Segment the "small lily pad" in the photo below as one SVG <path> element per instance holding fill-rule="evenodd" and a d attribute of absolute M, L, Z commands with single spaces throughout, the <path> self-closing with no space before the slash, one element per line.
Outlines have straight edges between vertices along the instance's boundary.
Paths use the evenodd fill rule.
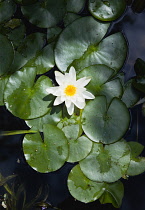
<path fill-rule="evenodd" d="M 114 182 L 121 178 L 122 176 L 126 174 L 130 161 L 130 149 L 126 142 L 124 141 L 120 141 L 113 144 L 108 145 L 104 145 L 100 143 L 94 143 L 92 149 L 90 153 L 86 158 L 81 161 L 80 162 L 80 167 L 83 173 L 90 179 L 94 181 L 101 182 Z"/>
<path fill-rule="evenodd" d="M 65 14 L 66 10 L 65 0 L 42 0 L 39 2 L 37 2 L 31 5 L 25 6 L 22 7 L 22 12 L 25 17 L 33 24 L 39 27 L 44 28 L 48 28 L 53 27 L 60 22 L 63 18 Z"/>
<path fill-rule="evenodd" d="M 124 12 L 126 7 L 126 3 L 125 0 L 94 0 L 89 0 L 89 9 L 92 15 L 96 18 L 102 21 L 112 21 L 116 19 L 121 16 L 123 12 Z"/>
<path fill-rule="evenodd" d="M 74 198 L 82 202 L 87 203 L 97 200 L 103 193 L 104 191 L 103 186 L 104 188 L 104 183 L 100 183 L 94 182 L 87 178 L 82 172 L 79 166 L 80 165 L 76 165 L 71 171 L 68 178 L 68 187 L 71 194 Z"/>
<path fill-rule="evenodd" d="M 62 167 L 66 160 L 68 155 L 68 145 L 67 140 L 64 134 L 60 129 L 53 125 L 47 124 L 45 124 L 43 129 L 44 135 L 44 140 L 39 133 L 33 134 L 34 135 L 30 134 L 25 135 L 25 137 L 23 141 L 23 147 L 24 153 L 26 160 L 31 167 L 35 170 L 42 173 L 45 173 L 58 170 L 61 166 Z"/>
<path fill-rule="evenodd" d="M 80 59 L 83 55 L 88 49 L 90 45 L 90 47 L 98 44 L 104 36 L 106 33 L 110 24 L 108 23 L 102 23 L 97 21 L 93 18 L 88 16 L 89 17 L 82 17 L 76 20 L 71 24 L 63 30 L 59 37 L 55 50 L 55 58 L 56 64 L 61 71 L 66 71 L 67 69 L 75 59 Z"/>
<path fill-rule="evenodd" d="M 83 111 L 82 116 L 82 127 L 86 135 L 93 141 L 97 142 L 101 142 L 105 144 L 109 144 L 114 142 L 120 140 L 126 132 L 129 126 L 130 120 L 130 115 L 128 110 L 124 103 L 119 99 L 118 98 L 114 98 L 108 108 L 106 98 L 105 96 L 98 96 L 93 100 L 88 102 Z"/>
<path fill-rule="evenodd" d="M 1 76 L 8 73 L 9 69 L 9 68 L 11 65 L 13 61 L 14 56 L 14 52 L 12 43 L 8 40 L 6 36 L 0 34 L 0 76 Z"/>
<path fill-rule="evenodd" d="M 104 189 L 104 193 L 102 195 L 99 199 L 99 200 L 101 204 L 112 203 L 112 204 L 115 208 L 119 208 L 121 206 L 123 197 L 124 195 L 124 187 L 121 181 L 116 181 L 118 182 L 110 183 L 105 183 Z"/>
<path fill-rule="evenodd" d="M 12 16 L 16 10 L 16 4 L 12 1 L 14 0 L 1 0 L 0 3 L 0 24 L 4 22 L 5 21 L 9 20 Z"/>
<path fill-rule="evenodd" d="M 90 140 L 85 136 L 82 136 L 78 138 L 74 140 L 75 139 L 68 139 L 69 145 L 69 156 L 67 160 L 67 162 L 77 162 L 85 158 L 90 152 L 92 148 L 92 141 Z"/>
<path fill-rule="evenodd" d="M 42 116 L 48 112 L 49 108 L 49 107 L 52 102 L 53 97 L 48 95 L 47 91 L 46 93 L 46 88 L 52 86 L 52 82 L 51 81 L 48 77 L 44 76 L 42 76 L 35 82 L 36 73 L 36 69 L 34 68 L 25 68 L 21 71 L 18 71 L 13 74 L 9 79 L 6 86 L 4 94 L 4 98 L 7 109 L 14 115 L 21 118 L 22 119 L 31 119 L 36 118 Z"/>

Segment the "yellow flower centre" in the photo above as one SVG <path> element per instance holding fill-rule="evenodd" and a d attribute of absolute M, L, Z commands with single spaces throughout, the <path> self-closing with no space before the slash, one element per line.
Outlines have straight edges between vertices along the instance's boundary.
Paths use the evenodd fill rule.
<path fill-rule="evenodd" d="M 64 93 L 68 96 L 74 96 L 76 93 L 77 88 L 76 87 L 72 85 L 69 85 L 65 88 Z"/>

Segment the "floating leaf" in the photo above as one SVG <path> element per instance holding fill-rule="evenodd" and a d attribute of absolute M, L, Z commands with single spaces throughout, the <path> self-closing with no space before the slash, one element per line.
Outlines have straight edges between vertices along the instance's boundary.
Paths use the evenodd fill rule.
<path fill-rule="evenodd" d="M 124 103 L 120 100 L 116 98 L 114 98 L 108 108 L 107 109 L 107 105 L 106 98 L 103 96 L 98 96 L 93 100 L 88 102 L 82 113 L 82 127 L 86 135 L 92 140 L 96 142 L 101 142 L 105 144 L 109 144 L 119 140 L 121 139 L 127 130 L 129 126 L 130 121 L 130 117 L 129 112 Z"/>
<path fill-rule="evenodd" d="M 129 80 L 125 85 L 124 88 L 124 92 L 121 99 L 126 105 L 128 108 L 129 108 L 135 105 L 138 101 L 140 97 L 140 95 L 138 91 L 134 88 L 133 84 L 133 80 Z"/>
<path fill-rule="evenodd" d="M 4 92 L 6 84 L 8 80 L 8 78 L 6 77 L 0 77 L 0 91 L 1 89 L 0 98 L 0 106 L 3 106 L 4 104 Z"/>
<path fill-rule="evenodd" d="M 37 27 L 46 28 L 52 27 L 59 23 L 63 18 L 65 14 L 66 10 L 65 0 L 43 0 L 41 1 L 36 3 L 28 6 L 23 6 L 22 8 L 22 12 L 25 17 L 33 24 L 39 26 Z"/>
<path fill-rule="evenodd" d="M 29 127 L 33 127 L 33 129 L 38 130 L 41 132 L 43 132 L 43 126 L 44 124 L 48 124 L 57 125 L 57 124 L 61 119 L 62 115 L 62 111 L 61 106 L 59 106 L 50 108 L 49 109 L 48 113 L 41 117 L 35 119 L 29 120 L 24 121 L 26 122 L 26 123 Z"/>
<path fill-rule="evenodd" d="M 69 65 L 76 59 L 80 59 L 87 50 L 92 47 L 93 47 L 94 50 L 94 45 L 96 45 L 99 43 L 106 33 L 110 24 L 105 23 L 101 23 L 95 20 L 91 17 L 83 17 L 78 19 L 71 24 L 63 30 L 63 31 L 60 35 L 58 41 L 56 45 L 55 54 L 55 60 L 58 67 L 61 71 L 66 71 Z"/>
<path fill-rule="evenodd" d="M 96 18 L 102 21 L 112 21 L 116 19 L 121 16 L 124 11 L 125 11 L 126 5 L 126 1 L 124 0 L 105 0 L 89 0 L 89 9 L 92 15 Z"/>
<path fill-rule="evenodd" d="M 67 11 L 69 12 L 78 13 L 84 8 L 86 1 L 87 0 L 67 0 Z"/>
<path fill-rule="evenodd" d="M 77 162 L 85 158 L 90 152 L 92 148 L 92 141 L 90 140 L 85 136 L 81 136 L 81 137 L 74 139 L 69 139 L 68 137 L 69 147 L 69 156 L 67 160 L 67 162 Z"/>
<path fill-rule="evenodd" d="M 49 28 L 48 27 L 47 34 L 47 42 L 50 43 L 55 41 L 58 37 L 62 30 L 60 27 L 56 26 L 55 27 Z"/>
<path fill-rule="evenodd" d="M 108 145 L 104 145 L 100 143 L 94 143 L 93 146 L 92 150 L 88 156 L 80 162 L 80 167 L 83 173 L 90 179 L 94 181 L 103 182 L 114 182 L 121 178 L 122 176 L 126 174 L 130 161 L 130 149 L 126 142 L 124 141 L 120 141 L 113 144 Z"/>
<path fill-rule="evenodd" d="M 7 37 L 4 36 L 0 34 L 0 76 L 4 75 L 5 74 L 9 71 L 9 66 L 12 64 L 14 56 L 14 52 L 13 47 L 11 43 L 7 38 Z"/>
<path fill-rule="evenodd" d="M 112 75 L 114 74 L 114 70 L 104 65 L 94 65 L 86 68 L 81 71 L 78 76 L 79 78 L 84 77 L 89 77 L 92 79 L 86 87 L 89 92 L 96 96 L 99 95 L 105 95 L 107 99 L 108 103 L 114 98 L 112 97 L 121 97 L 122 93 L 122 86 L 119 79 L 109 80 Z"/>
<path fill-rule="evenodd" d="M 37 72 L 37 74 L 43 74 L 45 73 L 54 67 L 55 63 L 54 58 L 54 53 L 53 49 L 54 47 L 54 43 L 52 43 L 46 46 L 38 53 L 37 54 L 35 57 L 28 61 L 26 65 L 25 66 L 31 67 L 35 67 Z"/>
<path fill-rule="evenodd" d="M 99 199 L 101 203 L 101 204 L 112 203 L 112 204 L 115 208 L 119 208 L 121 206 L 124 193 L 124 187 L 121 181 L 119 181 L 115 182 L 110 184 L 111 183 L 105 183 L 104 189 L 105 189 L 103 194 Z"/>
<path fill-rule="evenodd" d="M 145 147 L 141 144 L 140 143 L 131 141 L 132 142 L 128 142 L 129 147 L 130 145 L 131 153 L 131 158 L 135 158 L 139 156 L 143 150 L 144 148 Z"/>
<path fill-rule="evenodd" d="M 12 16 L 16 10 L 16 6 L 14 2 L 12 1 L 14 0 L 1 0 L 0 3 L 0 24 L 4 22 L 5 21 L 9 20 Z"/>
<path fill-rule="evenodd" d="M 43 129 L 44 135 L 44 141 L 42 138 L 40 134 L 39 133 L 31 135 L 29 134 L 26 135 L 23 141 L 23 147 L 24 153 L 26 160 L 31 167 L 35 170 L 42 173 L 45 173 L 57 170 L 61 167 L 62 167 L 66 160 L 68 155 L 68 145 L 67 140 L 64 134 L 60 129 L 53 125 L 47 124 L 45 124 Z"/>
<path fill-rule="evenodd" d="M 65 27 L 72 23 L 74 21 L 81 17 L 82 16 L 72 13 L 67 13 L 64 18 L 63 21 L 64 21 L 64 25 Z"/>
<path fill-rule="evenodd" d="M 68 187 L 71 194 L 74 198 L 82 202 L 86 203 L 91 202 L 96 200 L 101 196 L 104 191 L 103 186 L 104 188 L 104 183 L 100 183 L 94 182 L 87 178 L 82 172 L 79 166 L 80 165 L 76 165 L 71 171 L 68 178 Z"/>
<path fill-rule="evenodd" d="M 6 105 L 7 109 L 14 115 L 23 119 L 31 119 L 39 117 L 47 113 L 49 109 L 49 106 L 52 102 L 53 97 L 48 95 L 47 91 L 46 93 L 46 88 L 52 86 L 51 80 L 47 77 L 46 76 L 42 76 L 34 83 L 36 75 L 36 71 L 35 68 L 24 68 L 23 71 L 18 71 L 16 72 L 10 77 L 5 89 L 4 98 Z"/>

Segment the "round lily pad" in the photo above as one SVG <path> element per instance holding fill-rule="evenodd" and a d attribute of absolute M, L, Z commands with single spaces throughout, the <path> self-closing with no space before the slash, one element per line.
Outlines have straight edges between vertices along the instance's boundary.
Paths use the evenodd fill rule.
<path fill-rule="evenodd" d="M 68 177 L 68 187 L 71 194 L 74 198 L 82 202 L 86 203 L 91 202 L 96 200 L 103 194 L 104 190 L 104 183 L 100 183 L 94 182 L 87 178 L 82 172 L 79 166 L 80 165 L 76 165 L 71 171 Z"/>
<path fill-rule="evenodd" d="M 36 70 L 35 68 L 24 68 L 23 71 L 18 71 L 16 72 L 10 77 L 5 89 L 4 96 L 5 103 L 8 110 L 14 115 L 22 119 L 31 119 L 36 118 L 42 116 L 48 112 L 49 108 L 49 106 L 52 102 L 53 97 L 49 95 L 49 97 L 46 91 L 46 88 L 52 86 L 52 82 L 51 81 L 48 77 L 44 76 L 39 77 L 35 84 Z"/>
<path fill-rule="evenodd" d="M 130 161 L 130 149 L 126 142 L 124 141 L 120 141 L 113 144 L 108 145 L 104 145 L 100 143 L 94 143 L 92 149 L 90 153 L 86 158 L 81 161 L 80 162 L 80 167 L 83 173 L 90 179 L 94 181 L 103 182 L 114 182 L 121 178 L 122 176 L 126 174 Z"/>
<path fill-rule="evenodd" d="M 99 22 L 92 17 L 87 16 L 89 17 L 83 17 L 76 20 L 71 24 L 63 30 L 64 31 L 60 34 L 55 50 L 55 60 L 58 67 L 61 71 L 66 71 L 69 65 L 76 59 L 80 59 L 87 50 L 91 51 L 93 47 L 94 50 L 94 45 L 97 45 L 102 39 L 106 33 L 110 24 L 108 23 L 103 23 Z"/>
<path fill-rule="evenodd" d="M 114 70 L 104 65 L 98 65 L 100 64 L 96 65 L 90 66 L 82 70 L 78 75 L 79 78 L 84 77 L 89 77 L 92 79 L 86 87 L 89 92 L 96 96 L 99 95 L 105 95 L 109 104 L 113 97 L 118 97 L 118 98 L 122 96 L 122 86 L 119 79 L 117 79 L 109 80 L 114 73 Z"/>
<path fill-rule="evenodd" d="M 73 66 L 78 70 L 81 70 L 91 65 L 100 64 L 104 64 L 111 68 L 115 70 L 116 73 L 120 70 L 123 65 L 127 55 L 127 49 L 128 49 L 126 41 L 122 33 L 118 32 L 109 36 L 104 39 L 97 45 L 95 44 L 89 47 L 85 53 L 84 52 L 83 56 L 73 62 L 72 65 Z"/>
<path fill-rule="evenodd" d="M 105 96 L 98 96 L 93 100 L 88 102 L 83 111 L 82 116 L 82 127 L 85 133 L 92 141 L 97 142 L 101 142 L 105 144 L 109 144 L 119 140 L 121 139 L 127 130 L 129 126 L 130 120 L 130 115 L 128 110 L 124 103 L 119 99 L 118 98 L 114 98 L 111 102 L 111 103 L 108 108 L 106 98 Z"/>
<path fill-rule="evenodd" d="M 126 3 L 125 0 L 94 0 L 89 0 L 89 9 L 92 15 L 96 18 L 103 21 L 112 21 L 116 19 L 121 16 L 124 11 L 126 7 Z"/>
<path fill-rule="evenodd" d="M 44 140 L 39 133 L 33 134 L 34 135 L 30 134 L 25 135 L 25 137 L 23 141 L 23 149 L 26 160 L 31 167 L 35 170 L 42 173 L 46 173 L 49 172 L 54 171 L 62 167 L 66 160 L 68 155 L 68 145 L 67 140 L 64 134 L 60 129 L 53 125 L 47 124 L 45 124 L 43 129 L 44 135 Z"/>
<path fill-rule="evenodd" d="M 39 26 L 37 27 L 46 28 L 52 27 L 59 23 L 63 18 L 65 14 L 66 10 L 66 5 L 65 0 L 42 0 L 40 1 L 28 6 L 23 6 L 22 8 L 22 12 L 25 17 L 33 24 Z"/>
<path fill-rule="evenodd" d="M 82 136 L 74 140 L 70 139 L 68 139 L 69 145 L 69 156 L 67 160 L 67 162 L 77 162 L 85 158 L 90 152 L 92 148 L 92 141 L 90 140 L 85 136 Z"/>
<path fill-rule="evenodd" d="M 14 52 L 12 44 L 7 38 L 7 37 L 4 36 L 0 34 L 0 76 L 1 76 L 7 73 L 8 72 L 11 65 L 13 61 L 14 56 Z"/>
<path fill-rule="evenodd" d="M 0 3 L 0 24 L 5 21 L 9 20 L 12 16 L 16 10 L 16 6 L 14 2 L 12 1 L 14 0 L 1 0 Z"/>
<path fill-rule="evenodd" d="M 38 131 L 43 132 L 43 126 L 44 124 L 48 124 L 57 125 L 57 123 L 61 120 L 62 114 L 62 108 L 61 106 L 58 106 L 50 108 L 49 109 L 48 113 L 41 117 L 34 119 L 24 121 L 26 122 L 26 123 L 29 127 L 33 127 L 33 130 L 40 130 Z"/>

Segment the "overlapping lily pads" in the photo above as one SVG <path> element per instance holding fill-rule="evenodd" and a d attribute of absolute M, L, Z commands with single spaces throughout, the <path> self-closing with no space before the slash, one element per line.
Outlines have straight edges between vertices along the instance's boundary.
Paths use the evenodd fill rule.
<path fill-rule="evenodd" d="M 36 118 L 42 116 L 48 112 L 49 110 L 49 106 L 52 102 L 53 97 L 49 95 L 49 97 L 46 91 L 46 88 L 52 86 L 52 82 L 51 81 L 48 77 L 44 76 L 42 76 L 35 82 L 36 73 L 36 69 L 34 68 L 25 68 L 21 71 L 16 72 L 10 77 L 5 89 L 4 96 L 5 103 L 8 110 L 14 115 L 23 119 L 31 119 Z"/>
<path fill-rule="evenodd" d="M 16 10 L 16 6 L 13 0 L 1 0 L 0 3 L 0 23 L 1 23 L 10 19 Z"/>
<path fill-rule="evenodd" d="M 63 18 L 65 14 L 66 10 L 66 5 L 65 0 L 43 0 L 41 1 L 40 1 L 28 6 L 24 6 L 22 7 L 22 11 L 25 17 L 33 24 L 39 26 L 37 27 L 46 28 L 52 27 L 59 23 Z"/>
<path fill-rule="evenodd" d="M 49 172 L 54 171 L 62 167 L 66 160 L 68 155 L 68 145 L 67 140 L 64 134 L 60 129 L 53 125 L 47 124 L 45 124 L 43 129 L 44 135 L 44 140 L 39 133 L 31 135 L 32 134 L 27 134 L 24 139 L 23 142 L 23 147 L 24 153 L 26 160 L 28 163 L 33 169 L 42 173 L 46 173 Z"/>
<path fill-rule="evenodd" d="M 90 179 L 94 181 L 103 182 L 114 182 L 116 181 L 126 174 L 130 161 L 130 149 L 126 142 L 124 141 L 120 141 L 113 144 L 108 145 L 104 145 L 100 143 L 94 143 L 93 146 L 92 150 L 90 153 L 84 160 L 80 161 L 80 167 L 84 174 Z"/>
<path fill-rule="evenodd" d="M 8 72 L 11 65 L 13 61 L 14 57 L 14 52 L 12 43 L 8 40 L 6 36 L 0 34 L 0 76 L 1 76 L 7 73 Z"/>
<path fill-rule="evenodd" d="M 126 7 L 126 3 L 125 0 L 106 0 L 108 1 L 102 0 L 89 0 L 89 9 L 92 15 L 96 18 L 103 21 L 111 21 L 116 19 L 120 16 L 121 16 L 124 11 Z"/>
<path fill-rule="evenodd" d="M 123 102 L 117 98 L 114 98 L 108 108 L 107 105 L 106 96 L 98 96 L 93 100 L 88 102 L 88 103 L 84 109 L 82 115 L 82 127 L 85 133 L 89 138 L 95 142 L 101 142 L 105 144 L 109 144 L 119 140 L 121 139 L 127 130 L 129 126 L 130 120 L 130 116 L 129 112 L 127 108 Z"/>

